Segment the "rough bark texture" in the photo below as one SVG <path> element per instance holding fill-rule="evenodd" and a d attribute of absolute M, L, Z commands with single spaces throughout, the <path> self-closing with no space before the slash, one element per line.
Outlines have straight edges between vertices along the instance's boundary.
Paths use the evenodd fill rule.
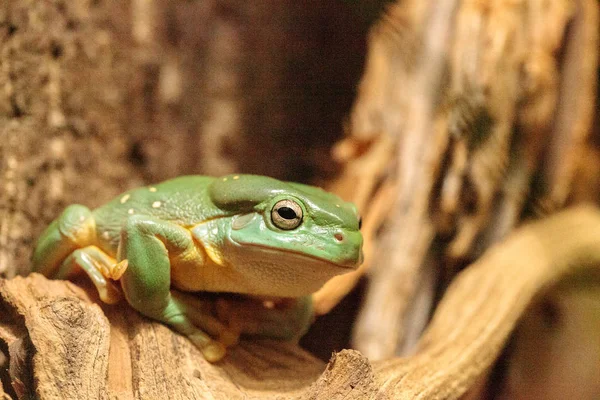
<path fill-rule="evenodd" d="M 126 47 L 115 46 L 117 39 L 111 28 L 120 22 L 108 12 L 124 17 L 124 11 L 118 3 L 10 1 L 3 2 L 0 23 L 2 27 L 0 89 L 1 170 L 3 178 L 1 194 L 0 273 L 7 276 L 28 272 L 28 263 L 34 239 L 43 227 L 69 202 L 89 202 L 95 204 L 117 194 L 123 187 L 140 182 L 140 174 L 128 160 L 128 138 L 124 121 L 128 118 L 126 83 L 130 77 Z"/>
<path fill-rule="evenodd" d="M 67 1 L 7 0 L 0 7 L 0 171 L 3 186 L 0 195 L 0 274 L 7 277 L 26 272 L 34 240 L 43 228 L 70 202 L 96 207 L 128 188 L 185 174 L 222 174 L 232 172 L 262 173 L 281 178 L 308 180 L 330 176 L 337 166 L 329 161 L 328 149 L 341 133 L 343 116 L 348 112 L 362 64 L 367 24 L 349 5 L 328 2 L 262 1 L 257 3 L 218 0 L 204 1 L 87 0 Z"/>
<path fill-rule="evenodd" d="M 0 307 L 3 317 L 0 323 L 0 339 L 8 350 L 10 365 L 2 382 L 12 382 L 6 389 L 18 397 L 102 399 L 121 398 L 241 399 L 246 398 L 284 399 L 416 399 L 457 399 L 469 391 L 470 398 L 485 398 L 487 372 L 500 354 L 509 336 L 528 308 L 550 295 L 559 282 L 566 281 L 571 290 L 587 291 L 595 287 L 596 315 L 583 319 L 593 332 L 600 318 L 600 211 L 589 207 L 569 211 L 525 227 L 486 253 L 479 261 L 462 272 L 449 288 L 413 356 L 372 363 L 356 351 L 346 350 L 333 355 L 327 366 L 293 344 L 278 342 L 249 340 L 232 349 L 223 362 L 213 365 L 205 361 L 198 350 L 186 339 L 160 324 L 144 318 L 124 304 L 112 306 L 99 305 L 95 293 L 69 282 L 48 280 L 38 274 L 0 281 Z M 600 393 L 597 362 L 581 370 L 582 376 L 573 376 L 572 386 L 594 398 Z M 584 351 L 594 353 L 600 359 L 600 344 L 594 335 Z M 512 382 L 511 390 L 522 390 L 522 382 Z M 567 396 L 569 386 L 557 396 Z M 529 343 L 529 351 L 540 350 Z M 520 367 L 527 367 L 530 363 L 521 361 Z"/>
<path fill-rule="evenodd" d="M 544 2 L 534 1 L 450 1 L 438 3 L 406 0 L 394 5 L 372 30 L 366 68 L 352 114 L 351 137 L 355 142 L 378 143 L 383 135 L 396 143 L 397 155 L 380 174 L 379 180 L 396 182 L 395 205 L 389 209 L 392 216 L 378 244 L 379 256 L 366 260 L 375 264 L 369 289 L 355 329 L 355 346 L 371 358 L 380 359 L 411 352 L 437 300 L 459 270 L 475 260 L 492 244 L 501 240 L 513 229 L 524 221 L 545 216 L 569 204 L 597 199 L 599 166 L 597 156 L 598 146 L 592 126 L 595 111 L 598 49 L 598 3 L 589 0 Z M 395 169 L 396 174 L 389 174 L 390 166 Z"/>

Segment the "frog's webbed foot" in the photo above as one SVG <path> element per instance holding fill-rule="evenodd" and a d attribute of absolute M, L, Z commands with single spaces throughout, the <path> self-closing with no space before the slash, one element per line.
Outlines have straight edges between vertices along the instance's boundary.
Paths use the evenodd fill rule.
<path fill-rule="evenodd" d="M 266 300 L 257 298 L 234 299 L 222 298 L 217 301 L 217 315 L 220 320 L 226 322 L 230 328 L 242 334 L 260 336 L 274 339 L 287 340 L 297 340 L 306 333 L 313 319 L 312 301 L 310 295 L 296 299 L 292 298 Z"/>
<path fill-rule="evenodd" d="M 193 307 L 188 301 L 181 301 L 172 296 L 167 306 L 160 314 L 149 315 L 145 311 L 144 314 L 167 324 L 186 336 L 202 353 L 208 362 L 215 362 L 220 360 L 226 355 L 226 344 L 212 339 L 204 330 L 200 329 L 201 326 L 208 331 L 218 331 L 221 324 L 216 321 L 211 321 L 211 317 L 203 313 L 201 309 L 192 311 Z"/>
<path fill-rule="evenodd" d="M 116 264 L 115 259 L 108 255 L 96 246 L 91 245 L 80 249 L 75 250 L 64 260 L 56 274 L 57 279 L 67 278 L 76 267 L 80 267 L 89 277 L 98 291 L 99 296 L 102 301 L 108 304 L 114 304 L 118 302 L 122 299 L 122 293 L 116 284 L 109 280 L 111 278 L 110 272 Z"/>
<path fill-rule="evenodd" d="M 234 330 L 215 317 L 213 300 L 206 300 L 193 295 L 173 290 L 171 293 L 173 300 L 178 307 L 192 322 L 196 326 L 202 329 L 210 335 L 216 338 L 227 347 L 235 345 L 239 342 L 240 333 Z"/>
<path fill-rule="evenodd" d="M 127 265 L 120 280 L 123 291 L 129 304 L 144 315 L 164 323 L 188 337 L 199 349 L 207 360 L 213 362 L 220 360 L 225 354 L 227 346 L 236 343 L 238 335 L 232 332 L 212 315 L 212 303 L 171 290 L 171 260 L 195 263 L 202 265 L 203 260 L 188 230 L 176 224 L 149 216 L 135 215 L 129 217 L 122 230 L 118 258 L 121 262 L 127 259 Z M 218 341 L 210 337 L 217 337 Z"/>

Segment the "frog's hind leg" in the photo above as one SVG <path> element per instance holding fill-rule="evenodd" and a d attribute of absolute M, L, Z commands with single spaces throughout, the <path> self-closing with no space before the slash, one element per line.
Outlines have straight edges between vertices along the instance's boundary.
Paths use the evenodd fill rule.
<path fill-rule="evenodd" d="M 82 269 L 88 276 L 97 289 L 100 299 L 107 304 L 114 304 L 120 301 L 122 297 L 121 291 L 118 288 L 112 281 L 108 280 L 116 264 L 114 259 L 95 246 L 91 245 L 81 249 L 74 250 L 61 265 L 56 275 L 57 280 L 66 278 L 78 267 Z"/>
<path fill-rule="evenodd" d="M 59 217 L 53 222 L 49 226 L 42 234 L 39 239 L 32 258 L 33 266 L 32 268 L 33 272 L 38 272 L 48 277 L 55 277 L 61 265 L 72 252 L 78 249 L 94 244 L 96 237 L 96 226 L 94 218 L 91 211 L 85 206 L 75 204 L 67 207 Z"/>

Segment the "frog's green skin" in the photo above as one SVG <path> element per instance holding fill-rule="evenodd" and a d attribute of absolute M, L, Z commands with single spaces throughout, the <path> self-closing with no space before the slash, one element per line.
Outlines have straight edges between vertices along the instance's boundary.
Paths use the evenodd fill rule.
<path fill-rule="evenodd" d="M 143 314 L 167 324 L 186 335 L 200 348 L 207 359 L 215 362 L 225 354 L 224 345 L 211 339 L 204 331 L 219 337 L 226 345 L 234 343 L 239 332 L 233 332 L 209 313 L 202 312 L 198 301 L 180 292 L 229 292 L 265 297 L 304 297 L 320 288 L 329 278 L 355 269 L 362 261 L 362 238 L 359 228 L 359 217 L 354 205 L 318 188 L 255 175 L 232 175 L 223 177 L 184 176 L 152 186 L 131 190 L 92 212 L 82 205 L 71 205 L 47 229 L 39 239 L 33 258 L 34 271 L 62 279 L 81 267 L 96 285 L 103 301 L 113 303 L 120 299 L 120 292 L 111 279 L 118 280 L 127 302 Z M 281 205 L 280 200 L 292 200 L 300 207 L 303 214 L 300 225 L 288 230 L 279 228 L 273 216 L 275 204 Z M 298 302 L 299 318 L 306 322 L 311 318 L 304 299 Z M 272 336 L 287 336 L 272 328 L 263 333 Z"/>

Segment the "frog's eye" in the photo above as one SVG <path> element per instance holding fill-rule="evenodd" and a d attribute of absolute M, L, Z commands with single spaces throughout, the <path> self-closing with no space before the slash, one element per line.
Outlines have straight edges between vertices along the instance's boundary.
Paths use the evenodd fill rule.
<path fill-rule="evenodd" d="M 271 218 L 274 225 L 281 229 L 286 230 L 294 229 L 301 224 L 303 216 L 302 208 L 295 202 L 291 200 L 281 200 L 274 205 L 271 212 Z"/>

